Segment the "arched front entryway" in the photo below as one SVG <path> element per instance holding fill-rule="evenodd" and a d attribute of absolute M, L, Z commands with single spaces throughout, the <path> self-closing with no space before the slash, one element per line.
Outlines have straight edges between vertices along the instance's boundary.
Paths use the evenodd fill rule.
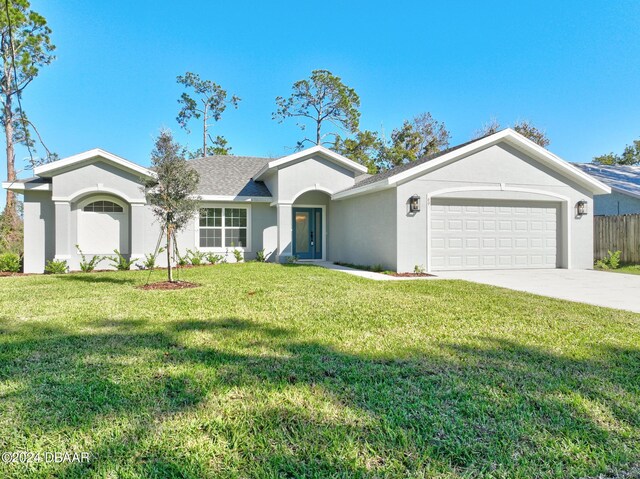
<path fill-rule="evenodd" d="M 129 205 L 121 199 L 112 195 L 92 195 L 84 198 L 77 203 L 77 230 L 76 243 L 85 254 L 92 255 L 112 254 L 116 248 L 121 254 L 128 255 L 131 250 L 129 221 L 130 216 Z"/>
<path fill-rule="evenodd" d="M 330 196 L 325 192 L 318 190 L 312 190 L 301 194 L 294 201 L 292 205 L 292 254 L 301 260 L 325 260 L 327 256 L 327 219 L 329 214 Z"/>

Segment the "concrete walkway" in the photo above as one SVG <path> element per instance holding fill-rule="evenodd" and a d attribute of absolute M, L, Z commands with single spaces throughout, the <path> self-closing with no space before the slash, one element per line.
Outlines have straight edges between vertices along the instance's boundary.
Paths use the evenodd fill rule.
<path fill-rule="evenodd" d="M 569 270 L 563 269 L 541 270 L 524 270 L 467 271 L 445 272 L 436 273 L 440 279 L 453 279 L 470 281 L 522 291 L 555 298 L 636 312 L 640 312 L 640 275 L 636 275 L 588 270 Z"/>
<path fill-rule="evenodd" d="M 379 281 L 391 281 L 414 280 L 428 280 L 439 279 L 435 276 L 425 277 L 397 277 L 375 272 L 368 271 L 337 265 L 328 261 L 322 261 L 320 262 L 312 262 L 306 263 L 320 266 L 329 269 L 342 272 L 364 278 Z M 306 264 L 303 261 L 302 264 Z"/>

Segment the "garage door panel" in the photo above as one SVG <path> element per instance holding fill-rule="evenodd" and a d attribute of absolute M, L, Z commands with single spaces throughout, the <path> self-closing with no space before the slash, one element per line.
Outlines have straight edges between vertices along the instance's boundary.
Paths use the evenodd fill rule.
<path fill-rule="evenodd" d="M 499 201 L 467 200 L 438 200 L 431 208 L 431 264 L 433 270 L 462 269 L 554 268 L 557 263 L 557 224 L 559 207 L 548 204 Z"/>

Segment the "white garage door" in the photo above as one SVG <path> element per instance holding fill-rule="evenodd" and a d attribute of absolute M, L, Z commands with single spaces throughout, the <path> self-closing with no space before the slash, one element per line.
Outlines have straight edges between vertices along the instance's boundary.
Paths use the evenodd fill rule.
<path fill-rule="evenodd" d="M 527 268 L 555 268 L 557 264 L 558 205 L 551 203 L 491 201 L 481 200 L 432 200 L 431 213 L 431 270 L 504 269 Z"/>

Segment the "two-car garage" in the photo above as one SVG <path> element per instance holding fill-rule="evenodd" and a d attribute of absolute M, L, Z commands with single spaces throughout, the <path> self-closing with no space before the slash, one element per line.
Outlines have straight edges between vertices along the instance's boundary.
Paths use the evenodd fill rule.
<path fill-rule="evenodd" d="M 430 237 L 431 245 L 431 269 L 435 271 L 481 269 L 554 268 L 559 266 L 558 242 L 560 210 L 560 204 L 551 202 L 506 201 L 471 199 L 433 199 L 431 205 Z"/>

